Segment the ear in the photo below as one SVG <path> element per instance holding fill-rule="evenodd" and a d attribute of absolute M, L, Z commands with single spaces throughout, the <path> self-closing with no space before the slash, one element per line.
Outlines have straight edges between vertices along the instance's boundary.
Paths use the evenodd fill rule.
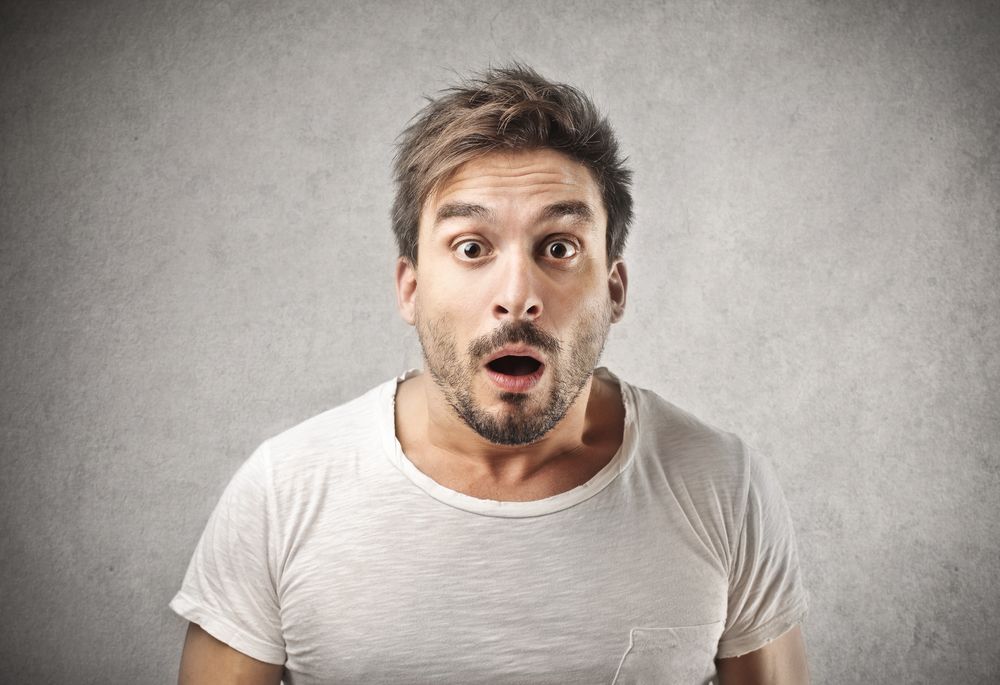
<path fill-rule="evenodd" d="M 628 279 L 624 260 L 618 259 L 612 265 L 609 275 L 608 284 L 610 297 L 612 308 L 612 323 L 617 323 L 623 317 L 626 303 Z"/>
<path fill-rule="evenodd" d="M 398 311 L 405 322 L 414 326 L 416 319 L 416 299 L 417 281 L 416 266 L 406 257 L 400 257 L 397 261 L 395 279 Z"/>

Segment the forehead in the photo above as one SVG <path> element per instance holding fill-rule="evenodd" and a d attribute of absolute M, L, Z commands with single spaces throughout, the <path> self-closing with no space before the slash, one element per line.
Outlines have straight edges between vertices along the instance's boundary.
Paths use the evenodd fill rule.
<path fill-rule="evenodd" d="M 517 210 L 557 203 L 582 202 L 590 207 L 594 216 L 600 218 L 602 226 L 606 218 L 600 192 L 592 173 L 585 165 L 554 149 L 509 152 L 494 152 L 483 155 L 461 165 L 432 192 L 422 208 L 421 225 L 428 219 L 432 221 L 438 207 L 456 201 L 473 202 L 501 210 Z"/>

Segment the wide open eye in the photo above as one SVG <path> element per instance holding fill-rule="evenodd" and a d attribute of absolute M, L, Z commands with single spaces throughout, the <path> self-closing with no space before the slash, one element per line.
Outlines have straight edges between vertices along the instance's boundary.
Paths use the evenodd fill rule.
<path fill-rule="evenodd" d="M 468 239 L 462 241 L 456 245 L 453 249 L 458 258 L 465 261 L 474 261 L 486 255 L 487 249 L 483 243 L 477 240 Z"/>
<path fill-rule="evenodd" d="M 546 244 L 544 250 L 545 256 L 558 260 L 564 260 L 572 258 L 577 254 L 578 250 L 577 246 L 571 241 L 564 239 L 557 239 Z"/>

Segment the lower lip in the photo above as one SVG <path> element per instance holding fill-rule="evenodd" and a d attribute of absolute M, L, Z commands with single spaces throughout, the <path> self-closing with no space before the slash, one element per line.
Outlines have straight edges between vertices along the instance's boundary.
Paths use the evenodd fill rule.
<path fill-rule="evenodd" d="M 542 365 L 532 374 L 516 376 L 499 373 L 488 367 L 485 369 L 488 376 L 492 381 L 496 385 L 503 390 L 509 392 L 526 392 L 535 386 L 541 380 L 546 366 Z"/>

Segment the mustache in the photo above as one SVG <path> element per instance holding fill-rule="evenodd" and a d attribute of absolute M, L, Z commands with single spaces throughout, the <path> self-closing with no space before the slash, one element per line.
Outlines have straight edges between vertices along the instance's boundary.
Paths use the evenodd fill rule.
<path fill-rule="evenodd" d="M 558 339 L 528 321 L 513 323 L 506 320 L 490 333 L 474 340 L 469 345 L 469 354 L 475 360 L 491 353 L 498 348 L 511 344 L 522 344 L 529 345 L 549 354 L 554 354 L 562 351 L 562 346 Z"/>

